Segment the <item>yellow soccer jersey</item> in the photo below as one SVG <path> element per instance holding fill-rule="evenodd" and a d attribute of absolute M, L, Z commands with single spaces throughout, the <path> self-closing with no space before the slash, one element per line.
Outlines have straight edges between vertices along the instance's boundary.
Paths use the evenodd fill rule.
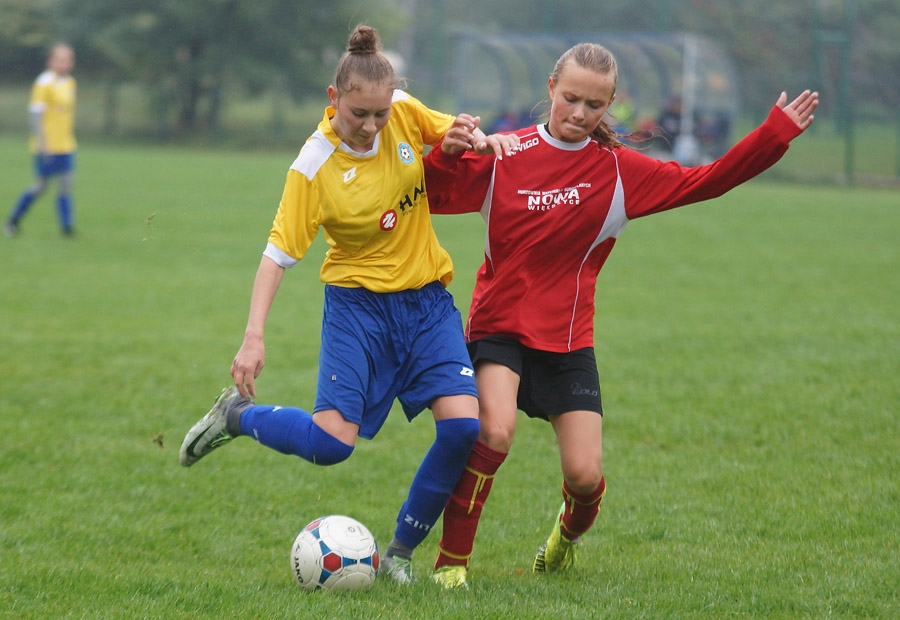
<path fill-rule="evenodd" d="M 321 226 L 330 245 L 319 276 L 324 283 L 347 287 L 363 287 L 374 292 L 390 292 L 419 288 L 438 279 L 446 286 L 452 278 L 452 263 L 448 254 L 439 244 L 433 229 L 425 190 L 422 152 L 424 144 L 435 145 L 451 126 L 454 117 L 430 110 L 410 95 L 398 90 L 394 93 L 389 121 L 377 136 L 371 151 L 364 154 L 352 152 L 332 130 L 329 120 L 336 110 L 328 106 L 321 123 L 302 149 L 288 172 L 283 194 L 264 254 L 283 267 L 291 267 L 304 257 Z"/>
<path fill-rule="evenodd" d="M 74 121 L 76 97 L 76 83 L 74 78 L 70 76 L 59 77 L 53 72 L 48 70 L 41 73 L 33 85 L 29 107 L 29 112 L 42 114 L 41 125 L 47 154 L 66 154 L 74 152 L 77 146 L 74 134 Z M 32 152 L 37 153 L 39 141 L 32 135 L 31 142 Z"/>

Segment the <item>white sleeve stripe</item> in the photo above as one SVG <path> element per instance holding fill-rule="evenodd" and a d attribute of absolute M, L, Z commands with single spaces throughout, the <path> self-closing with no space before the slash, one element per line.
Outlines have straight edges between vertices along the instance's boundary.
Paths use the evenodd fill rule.
<path fill-rule="evenodd" d="M 600 244 L 611 238 L 617 238 L 629 221 L 625 211 L 624 189 L 618 167 L 618 159 L 616 158 L 617 179 L 615 188 L 608 213 L 599 233 L 591 245 L 580 264 L 576 279 L 576 293 L 572 308 L 567 349 L 571 352 L 572 336 L 574 326 L 576 310 L 578 306 L 578 299 L 580 295 L 580 275 L 589 256 Z"/>
<path fill-rule="evenodd" d="M 496 174 L 496 160 L 495 160 L 489 186 L 485 195 L 484 201 L 480 210 L 481 215 L 486 224 L 485 245 L 485 256 L 488 261 L 492 263 L 492 256 L 490 244 L 490 219 L 495 176 Z"/>
<path fill-rule="evenodd" d="M 272 243 L 269 241 L 263 255 L 269 258 L 283 268 L 287 269 L 292 267 L 298 263 L 299 261 L 284 252 Z"/>

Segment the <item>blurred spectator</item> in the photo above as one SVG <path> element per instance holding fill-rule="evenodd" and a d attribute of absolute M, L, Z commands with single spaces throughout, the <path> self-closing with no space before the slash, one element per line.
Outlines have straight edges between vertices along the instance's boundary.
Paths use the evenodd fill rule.
<path fill-rule="evenodd" d="M 496 118 L 486 132 L 488 134 L 513 131 L 523 126 L 520 122 L 520 119 L 513 110 L 507 110 L 497 118 Z"/>
<path fill-rule="evenodd" d="M 657 126 L 662 139 L 658 141 L 658 147 L 668 152 L 672 151 L 675 141 L 681 130 L 682 103 L 680 97 L 671 97 L 657 120 Z"/>

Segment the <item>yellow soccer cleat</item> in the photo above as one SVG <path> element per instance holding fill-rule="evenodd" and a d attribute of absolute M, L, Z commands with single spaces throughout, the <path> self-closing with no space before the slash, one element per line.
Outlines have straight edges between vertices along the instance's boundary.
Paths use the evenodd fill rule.
<path fill-rule="evenodd" d="M 451 590 L 454 589 L 467 589 L 468 585 L 466 581 L 467 573 L 467 568 L 463 565 L 449 565 L 436 569 L 432 575 L 432 580 L 440 585 L 445 589 Z"/>
<path fill-rule="evenodd" d="M 547 541 L 541 547 L 534 558 L 533 572 L 554 572 L 563 570 L 574 564 L 576 560 L 576 551 L 577 541 L 570 541 L 562 535 L 560 527 L 560 516 L 565 508 L 563 504 L 552 531 Z"/>

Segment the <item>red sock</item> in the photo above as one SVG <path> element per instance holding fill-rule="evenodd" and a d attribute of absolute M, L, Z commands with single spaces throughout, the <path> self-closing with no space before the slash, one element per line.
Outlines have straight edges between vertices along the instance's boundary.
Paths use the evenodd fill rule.
<path fill-rule="evenodd" d="M 443 515 L 443 534 L 439 546 L 439 551 L 434 568 L 450 565 L 467 565 L 473 548 L 476 531 L 484 504 L 490 492 L 494 476 L 508 454 L 494 450 L 477 440 L 470 454 L 463 473 L 446 506 Z"/>
<path fill-rule="evenodd" d="M 565 506 L 560 522 L 561 532 L 566 539 L 572 541 L 588 531 L 593 524 L 599 512 L 606 489 L 605 479 L 602 475 L 599 485 L 593 492 L 584 495 L 573 492 L 564 479 L 562 489 Z"/>

